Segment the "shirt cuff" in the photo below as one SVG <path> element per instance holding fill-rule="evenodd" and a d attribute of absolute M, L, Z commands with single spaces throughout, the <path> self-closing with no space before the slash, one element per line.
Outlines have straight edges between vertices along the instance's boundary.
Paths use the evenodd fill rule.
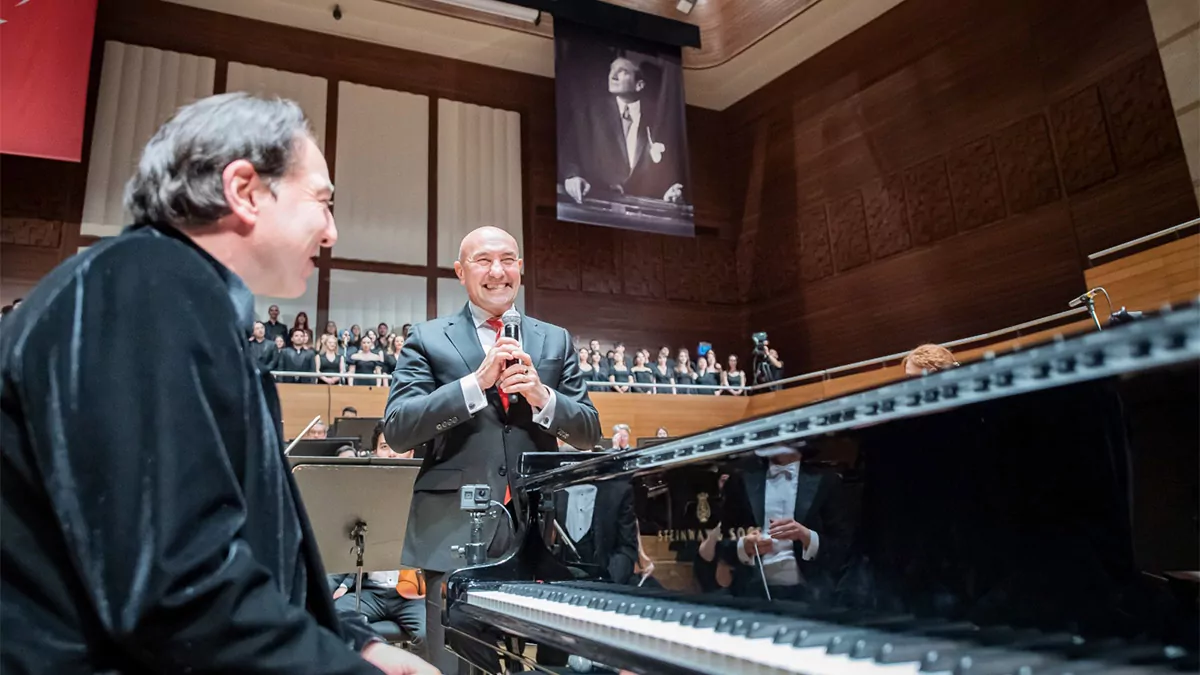
<path fill-rule="evenodd" d="M 486 396 L 480 387 L 474 374 L 472 373 L 460 379 L 459 382 L 467 407 L 469 413 L 473 415 L 487 406 Z"/>
<path fill-rule="evenodd" d="M 808 546 L 803 549 L 802 556 L 802 560 L 807 561 L 814 560 L 817 556 L 819 548 L 819 536 L 817 532 L 813 530 L 810 530 L 810 542 Z"/>
<path fill-rule="evenodd" d="M 737 541 L 737 548 L 736 550 L 738 558 L 743 564 L 749 565 L 753 564 L 753 560 L 746 551 L 744 545 L 744 537 L 739 537 Z"/>
<path fill-rule="evenodd" d="M 556 405 L 556 392 L 545 385 L 543 385 L 546 389 L 549 397 L 547 405 L 541 410 L 534 409 L 534 414 L 531 421 L 545 429 L 549 429 L 554 417 L 554 413 Z"/>

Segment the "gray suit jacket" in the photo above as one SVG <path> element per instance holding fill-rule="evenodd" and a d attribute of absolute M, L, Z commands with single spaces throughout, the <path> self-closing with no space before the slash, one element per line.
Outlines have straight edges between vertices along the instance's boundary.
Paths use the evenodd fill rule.
<path fill-rule="evenodd" d="M 385 436 L 392 447 L 412 448 L 432 440 L 415 483 L 401 564 L 441 572 L 464 566 L 461 559 L 451 557 L 450 546 L 469 542 L 469 520 L 459 508 L 459 488 L 465 484 L 488 484 L 497 502 L 503 499 L 506 487 L 511 488 L 517 519 L 525 513 L 521 477 L 517 474 L 523 452 L 557 450 L 556 436 L 577 447 L 590 448 L 601 438 L 598 414 L 589 397 L 570 336 L 565 329 L 523 316 L 522 346 L 529 353 L 542 382 L 556 392 L 555 411 L 548 430 L 532 422 L 532 409 L 523 397 L 505 413 L 495 389 L 486 392 L 490 405 L 471 416 L 458 381 L 478 368 L 485 357 L 468 306 L 460 314 L 415 325 L 398 358 L 385 415 Z M 506 517 L 489 519 L 484 541 L 493 541 L 492 552 L 499 552 L 497 528 Z"/>

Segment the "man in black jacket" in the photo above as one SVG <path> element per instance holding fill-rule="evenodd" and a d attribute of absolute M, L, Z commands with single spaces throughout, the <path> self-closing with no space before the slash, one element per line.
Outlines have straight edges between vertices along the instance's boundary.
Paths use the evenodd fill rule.
<path fill-rule="evenodd" d="M 259 368 L 246 340 L 253 324 L 253 294 L 299 297 L 318 251 L 336 242 L 327 166 L 296 103 L 227 93 L 185 106 L 153 136 L 127 189 L 126 204 L 136 224 L 120 236 L 97 243 L 52 271 L 5 326 L 0 341 L 0 529 L 0 625 L 0 671 L 19 673 L 307 673 L 359 675 L 436 673 L 413 655 L 385 645 L 361 628 L 339 621 L 298 491 L 283 460 L 279 402 L 271 375 Z"/>

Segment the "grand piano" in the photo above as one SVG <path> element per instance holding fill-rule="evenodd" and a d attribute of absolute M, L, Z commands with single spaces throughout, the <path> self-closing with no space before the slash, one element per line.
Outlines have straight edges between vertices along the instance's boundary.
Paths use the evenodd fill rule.
<path fill-rule="evenodd" d="M 600 673 L 599 664 L 640 674 L 729 673 L 1036 675 L 1197 672 L 1198 466 L 1200 452 L 1200 306 L 1190 303 L 1129 324 L 988 358 L 956 368 L 617 454 L 551 453 L 526 455 L 521 466 L 527 500 L 518 544 L 500 560 L 458 571 L 448 581 L 447 619 L 450 626 L 488 625 L 504 634 L 496 648 L 512 670 L 562 671 L 564 653 Z M 640 545 L 654 562 L 654 574 L 615 584 L 604 567 L 569 545 L 555 500 L 571 485 L 631 485 Z M 762 488 L 754 488 L 776 456 L 802 457 L 798 502 L 818 500 L 805 486 L 820 485 L 821 529 L 816 557 L 799 563 L 799 582 L 781 593 L 761 555 L 751 560 L 743 542 L 762 527 Z"/>

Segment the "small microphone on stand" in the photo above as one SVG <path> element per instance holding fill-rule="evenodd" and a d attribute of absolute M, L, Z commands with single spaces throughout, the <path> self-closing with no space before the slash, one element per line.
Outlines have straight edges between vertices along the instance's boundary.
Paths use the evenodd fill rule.
<path fill-rule="evenodd" d="M 502 335 L 515 340 L 520 343 L 520 335 L 521 315 L 514 309 L 511 308 L 502 314 L 501 319 L 503 330 Z M 508 393 L 508 402 L 510 407 L 516 404 L 518 399 L 518 395 L 514 393 Z M 510 361 L 504 365 L 506 368 L 514 364 L 514 362 Z"/>

